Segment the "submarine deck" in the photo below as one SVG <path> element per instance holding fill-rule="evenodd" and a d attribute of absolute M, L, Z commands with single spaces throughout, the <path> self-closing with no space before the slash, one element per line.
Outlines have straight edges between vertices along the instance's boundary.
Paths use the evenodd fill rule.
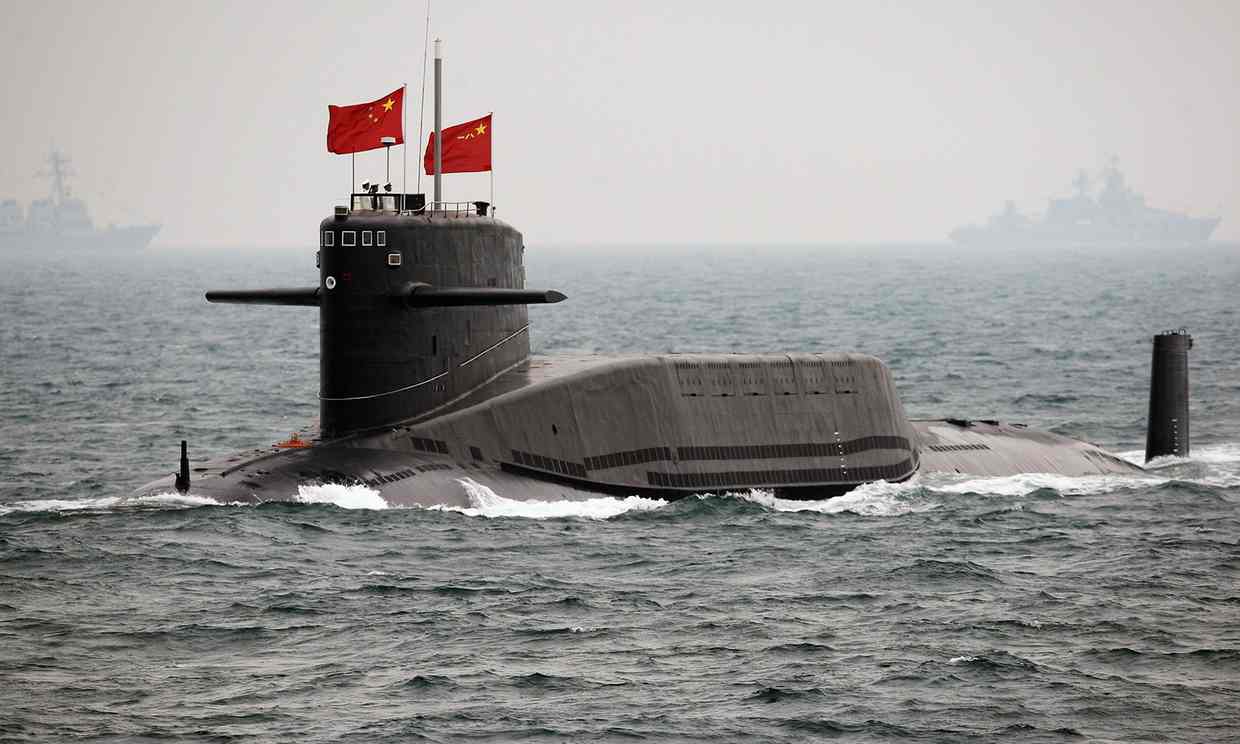
<path fill-rule="evenodd" d="M 1071 476 L 1110 474 L 1137 474 L 1145 472 L 1140 466 L 1123 459 L 1091 443 L 1049 432 L 1031 429 L 1024 425 L 988 420 L 938 419 L 934 420 L 915 420 L 911 422 L 919 438 L 922 471 L 1001 477 L 1021 473 L 1050 473 Z"/>
<path fill-rule="evenodd" d="M 535 356 L 501 372 L 475 390 L 413 420 L 336 439 L 319 440 L 308 430 L 305 449 L 257 449 L 194 467 L 192 491 L 230 502 L 297 498 L 300 485 L 317 482 L 366 483 L 392 504 L 469 503 L 461 481 L 470 480 L 522 499 L 581 498 L 600 493 L 653 495 L 669 498 L 708 491 L 771 487 L 793 498 L 823 498 L 874 480 L 904 480 L 917 471 L 993 476 L 1040 472 L 1075 476 L 1142 472 L 1141 468 L 1091 444 L 1014 424 L 954 419 L 907 421 L 894 400 L 865 400 L 866 368 L 886 378 L 885 366 L 865 354 L 791 354 L 642 354 Z M 814 364 L 839 375 L 831 385 L 814 376 Z M 802 371 L 777 380 L 774 372 L 755 372 L 756 366 Z M 842 411 L 856 424 L 840 437 Z"/>

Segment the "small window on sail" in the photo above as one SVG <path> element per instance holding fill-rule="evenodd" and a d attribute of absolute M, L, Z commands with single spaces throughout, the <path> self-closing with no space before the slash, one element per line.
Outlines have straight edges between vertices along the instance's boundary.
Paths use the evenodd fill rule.
<path fill-rule="evenodd" d="M 367 247 L 372 246 L 373 242 L 373 234 L 371 230 L 367 230 L 362 232 L 362 246 Z"/>
<path fill-rule="evenodd" d="M 356 233 L 353 231 L 342 231 L 341 236 L 341 245 L 345 247 L 351 247 L 356 245 Z"/>
<path fill-rule="evenodd" d="M 322 234 L 322 247 L 333 247 L 334 243 L 334 232 L 326 230 Z"/>

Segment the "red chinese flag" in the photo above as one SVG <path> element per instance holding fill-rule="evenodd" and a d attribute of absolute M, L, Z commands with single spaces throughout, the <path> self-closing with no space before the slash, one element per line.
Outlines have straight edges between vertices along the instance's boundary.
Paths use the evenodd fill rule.
<path fill-rule="evenodd" d="M 395 137 L 395 144 L 403 144 L 402 112 L 404 91 L 403 87 L 379 99 L 368 103 L 342 106 L 329 106 L 329 118 L 327 134 L 327 148 L 330 153 L 343 154 L 372 150 L 385 146 L 381 138 Z"/>
<path fill-rule="evenodd" d="M 492 113 L 481 118 L 461 124 L 445 128 L 442 133 L 442 173 L 488 171 L 492 170 L 491 159 L 491 131 Z M 424 158 L 425 174 L 434 175 L 434 134 L 432 131 Z"/>

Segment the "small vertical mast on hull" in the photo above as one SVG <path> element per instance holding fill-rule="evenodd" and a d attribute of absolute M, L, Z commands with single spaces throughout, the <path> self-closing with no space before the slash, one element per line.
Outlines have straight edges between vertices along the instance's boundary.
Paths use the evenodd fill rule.
<path fill-rule="evenodd" d="M 1170 455 L 1188 457 L 1190 450 L 1188 364 L 1188 352 L 1193 346 L 1193 338 L 1182 328 L 1175 331 L 1166 331 L 1155 336 L 1153 340 L 1149 410 L 1147 428 L 1146 463 L 1157 457 Z"/>
<path fill-rule="evenodd" d="M 438 205 L 442 200 L 441 182 L 442 172 L 442 40 L 437 38 L 434 43 L 435 47 L 434 66 L 434 94 L 435 98 L 434 113 L 434 201 Z"/>

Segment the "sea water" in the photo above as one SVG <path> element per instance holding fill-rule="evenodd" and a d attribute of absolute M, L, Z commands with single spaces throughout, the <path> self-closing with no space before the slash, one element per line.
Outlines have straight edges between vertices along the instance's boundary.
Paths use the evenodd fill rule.
<path fill-rule="evenodd" d="M 995 417 L 1090 440 L 1142 462 L 1151 334 L 1183 325 L 1192 333 L 1192 457 L 1159 459 L 1147 476 L 985 478 L 926 474 L 902 484 L 873 483 L 830 502 L 787 501 L 761 490 L 702 494 L 670 504 L 636 495 L 575 502 L 518 502 L 468 480 L 469 508 L 397 509 L 365 486 L 302 485 L 294 503 L 220 507 L 193 496 L 128 497 L 134 487 L 174 469 L 182 437 L 196 459 L 274 443 L 316 417 L 318 314 L 307 308 L 207 306 L 204 288 L 313 285 L 313 252 L 159 251 L 131 257 L 3 256 L 0 275 L 0 741 L 808 741 L 1223 741 L 1240 739 L 1240 256 L 1235 245 L 1176 251 L 963 252 L 950 246 L 652 247 L 529 246 L 528 284 L 565 291 L 567 302 L 530 310 L 536 352 L 727 351 L 866 351 L 888 362 L 911 417 Z"/>

